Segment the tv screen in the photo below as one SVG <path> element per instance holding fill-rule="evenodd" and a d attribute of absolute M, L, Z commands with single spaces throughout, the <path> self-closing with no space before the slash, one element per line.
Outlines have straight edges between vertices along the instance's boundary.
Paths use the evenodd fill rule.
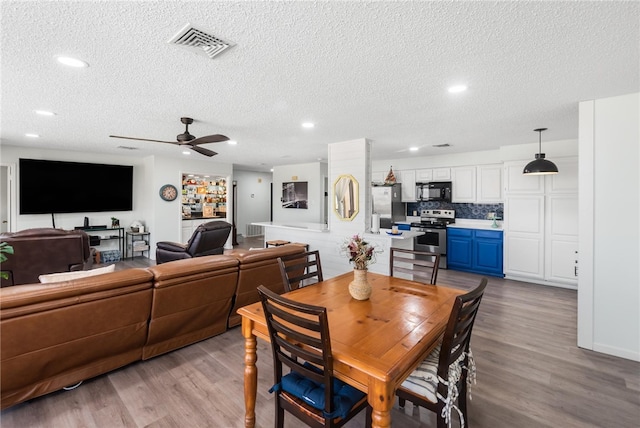
<path fill-rule="evenodd" d="M 19 202 L 20 214 L 39 214 L 116 211 L 132 211 L 133 166 L 26 159 L 19 159 Z"/>

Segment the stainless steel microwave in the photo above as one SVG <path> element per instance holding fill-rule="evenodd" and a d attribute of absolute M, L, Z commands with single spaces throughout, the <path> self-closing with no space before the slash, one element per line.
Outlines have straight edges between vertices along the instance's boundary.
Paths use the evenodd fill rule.
<path fill-rule="evenodd" d="M 451 202 L 452 182 L 429 182 L 427 183 L 416 183 L 416 200 L 421 201 L 434 201 Z"/>

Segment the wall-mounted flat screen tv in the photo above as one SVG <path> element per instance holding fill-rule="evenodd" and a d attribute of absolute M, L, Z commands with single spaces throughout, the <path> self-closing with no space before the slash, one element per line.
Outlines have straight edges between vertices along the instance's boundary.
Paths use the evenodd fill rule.
<path fill-rule="evenodd" d="M 132 201 L 133 191 L 133 166 L 88 163 L 27 159 L 19 159 L 19 214 L 84 213 L 112 211 L 131 211 L 133 207 Z"/>

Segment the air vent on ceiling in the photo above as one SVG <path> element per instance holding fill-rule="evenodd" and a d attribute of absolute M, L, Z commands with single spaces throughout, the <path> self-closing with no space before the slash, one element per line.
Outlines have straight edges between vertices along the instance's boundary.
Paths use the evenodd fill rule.
<path fill-rule="evenodd" d="M 124 146 L 120 145 L 122 146 L 117 146 L 118 149 L 129 150 L 137 150 L 140 148 L 136 147 L 128 146 Z"/>
<path fill-rule="evenodd" d="M 450 144 L 446 143 L 442 144 L 440 144 L 432 145 L 432 147 L 440 148 L 445 147 L 450 147 Z"/>
<path fill-rule="evenodd" d="M 168 43 L 186 47 L 198 53 L 207 55 L 209 58 L 213 58 L 233 46 L 233 44 L 203 31 L 195 28 L 189 23 L 168 41 Z"/>

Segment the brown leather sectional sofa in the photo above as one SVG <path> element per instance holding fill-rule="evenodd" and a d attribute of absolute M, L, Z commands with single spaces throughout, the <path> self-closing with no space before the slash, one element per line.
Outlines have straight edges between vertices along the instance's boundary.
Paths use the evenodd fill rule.
<path fill-rule="evenodd" d="M 280 293 L 284 290 L 276 258 L 280 256 L 304 252 L 304 246 L 292 244 L 279 247 L 174 261 L 144 269 L 136 268 L 51 284 L 24 284 L 0 289 L 0 392 L 2 409 L 102 374 L 136 361 L 148 359 L 224 332 L 230 327 L 238 325 L 240 320 L 235 312 L 237 308 L 258 301 L 257 286 L 262 284 Z"/>

